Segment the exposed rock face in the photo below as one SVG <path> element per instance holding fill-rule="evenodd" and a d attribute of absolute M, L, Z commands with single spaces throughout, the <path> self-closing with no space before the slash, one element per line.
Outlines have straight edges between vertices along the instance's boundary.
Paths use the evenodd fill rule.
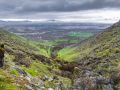
<path fill-rule="evenodd" d="M 93 76 L 95 75 L 91 73 L 93 72 L 87 72 L 86 75 L 82 76 L 80 76 L 80 78 L 75 79 L 73 85 L 73 87 L 69 89 L 73 90 L 71 89 L 75 90 L 73 89 L 78 90 L 114 90 L 112 85 L 112 81 L 109 79 L 107 79 L 101 76 Z"/>
<path fill-rule="evenodd" d="M 103 88 L 103 90 L 113 90 L 112 85 L 110 84 L 106 85 L 104 85 Z"/>

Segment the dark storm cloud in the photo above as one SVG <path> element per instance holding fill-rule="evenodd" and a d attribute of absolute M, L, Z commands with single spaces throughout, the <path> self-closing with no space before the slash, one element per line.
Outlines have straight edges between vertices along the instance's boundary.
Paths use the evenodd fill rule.
<path fill-rule="evenodd" d="M 5 17 L 19 17 L 17 16 L 23 17 L 27 15 L 33 16 L 31 15 L 35 14 L 33 15 L 47 12 L 71 12 L 85 10 L 101 9 L 106 8 L 114 8 L 119 9 L 120 7 L 120 1 L 118 0 L 0 0 L 0 18 Z"/>
<path fill-rule="evenodd" d="M 72 11 L 87 10 L 95 9 L 108 8 L 120 8 L 120 1 L 118 0 L 28 0 L 27 2 L 23 2 L 23 4 L 17 8 L 16 9 L 17 12 L 24 12 L 22 13 L 27 12 L 25 13 L 30 12 L 55 12 L 53 11 L 58 12 L 65 12 L 70 11 L 68 12 Z"/>

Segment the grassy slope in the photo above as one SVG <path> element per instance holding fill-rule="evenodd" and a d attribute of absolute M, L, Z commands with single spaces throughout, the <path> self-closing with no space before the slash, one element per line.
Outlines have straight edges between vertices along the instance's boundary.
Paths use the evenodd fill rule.
<path fill-rule="evenodd" d="M 44 43 L 42 42 L 38 42 L 32 41 L 22 37 L 18 36 L 15 35 L 1 29 L 0 30 L 0 42 L 5 44 L 5 48 L 7 49 L 5 56 L 5 65 L 4 69 L 0 69 L 0 89 L 5 90 L 19 90 L 17 86 L 14 84 L 19 77 L 20 76 L 18 72 L 14 69 L 10 68 L 13 66 L 18 66 L 16 63 L 17 62 L 21 61 L 23 58 L 24 62 L 22 66 L 22 63 L 21 65 L 19 64 L 19 67 L 24 69 L 24 70 L 30 74 L 34 77 L 44 77 L 46 74 L 49 78 L 49 76 L 53 76 L 56 74 L 52 74 L 49 69 L 56 69 L 57 71 L 58 67 L 57 68 L 56 64 L 52 63 L 51 65 L 47 64 L 45 64 L 39 61 L 39 59 L 35 58 L 35 60 L 33 60 L 32 56 L 28 54 L 30 53 L 32 54 L 43 55 L 47 57 L 49 57 L 50 50 L 48 46 L 47 47 L 48 43 L 49 42 Z M 22 53 L 26 56 L 25 57 L 20 59 L 21 60 L 15 61 L 14 61 L 16 57 L 17 53 L 19 53 L 20 52 L 24 52 Z M 70 84 L 70 80 L 67 78 L 63 78 L 65 77 L 58 76 L 58 78 L 64 82 Z M 29 67 L 25 67 L 24 63 L 29 65 Z M 47 83 L 47 87 L 48 86 L 52 87 L 49 84 L 51 83 Z M 21 86 L 23 86 L 22 84 Z"/>
<path fill-rule="evenodd" d="M 115 26 L 115 27 L 113 26 L 109 28 L 103 32 L 97 35 L 96 36 L 89 39 L 82 43 L 80 49 L 79 47 L 78 51 L 83 51 L 81 52 L 80 53 L 79 58 L 81 58 L 85 56 L 98 57 L 104 58 L 109 56 L 113 54 L 114 54 L 118 53 L 116 51 L 120 49 L 119 46 L 120 48 L 120 42 L 119 44 L 120 37 L 119 39 L 120 35 L 120 27 Z"/>
<path fill-rule="evenodd" d="M 120 73 L 120 24 L 119 22 L 108 28 L 103 32 L 84 41 L 80 44 L 78 44 L 65 48 L 58 53 L 60 59 L 61 57 L 63 60 L 72 61 L 78 61 L 76 62 L 83 64 L 79 67 L 83 67 L 88 69 L 92 69 L 93 72 L 98 73 L 96 72 L 101 72 L 103 77 L 114 79 L 115 79 L 115 87 L 119 87 L 120 85 L 120 81 L 119 77 Z M 75 48 L 77 49 L 74 49 Z M 71 56 L 72 55 L 74 56 Z M 72 57 L 69 57 L 70 56 Z"/>
<path fill-rule="evenodd" d="M 15 49 L 20 50 L 26 52 L 24 51 L 30 52 L 34 52 L 38 53 L 39 51 L 38 47 L 36 47 L 36 44 L 38 43 L 29 40 L 25 38 L 18 36 L 15 35 L 7 32 L 8 31 L 3 31 L 1 28 L 0 33 L 0 39 L 1 43 L 5 43 L 6 46 L 14 49 L 15 51 Z"/>
<path fill-rule="evenodd" d="M 75 58 L 79 56 L 79 54 L 80 54 L 78 50 L 80 46 L 80 45 L 77 44 L 84 40 L 88 38 L 93 36 L 93 33 L 87 32 L 81 32 L 75 33 L 77 32 L 72 32 L 68 34 L 68 36 L 73 37 L 79 37 L 74 40 L 72 40 L 69 42 L 68 43 L 72 42 L 75 44 L 66 47 L 58 51 L 57 55 L 57 59 L 65 60 L 66 61 L 70 62 L 74 61 Z"/>
<path fill-rule="evenodd" d="M 119 42 L 120 31 L 120 27 L 115 27 L 113 26 L 109 28 L 108 29 L 101 33 L 96 35 L 96 36 L 91 37 L 88 39 L 83 41 L 82 43 L 71 46 L 66 47 L 59 51 L 58 54 L 58 58 L 60 58 L 64 60 L 70 61 L 74 61 L 75 59 L 79 60 L 77 59 L 81 59 L 86 56 L 101 57 L 98 55 L 102 54 L 102 51 L 103 49 L 103 53 L 105 51 L 107 52 L 107 50 L 106 49 L 109 49 L 108 51 L 111 49 L 115 49 L 110 51 L 113 51 L 113 55 L 117 48 L 118 50 L 119 48 L 119 44 L 118 40 Z M 114 46 L 111 44 L 115 44 L 118 43 L 118 44 L 115 48 L 111 47 Z M 101 51 L 100 53 L 100 51 L 99 49 L 102 49 Z M 97 54 L 98 56 L 96 56 Z M 104 48 L 105 48 L 107 48 L 105 49 Z M 112 55 L 112 52 L 111 53 Z"/>

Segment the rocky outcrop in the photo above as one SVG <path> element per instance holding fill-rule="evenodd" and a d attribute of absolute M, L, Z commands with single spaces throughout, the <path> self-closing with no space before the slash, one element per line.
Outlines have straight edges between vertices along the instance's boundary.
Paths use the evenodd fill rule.
<path fill-rule="evenodd" d="M 78 78 L 74 79 L 73 86 L 68 89 L 71 90 L 120 90 L 114 86 L 116 85 L 114 84 L 118 84 L 118 83 L 120 80 L 119 79 L 119 75 L 120 77 L 119 73 L 118 73 L 110 78 L 107 78 L 101 75 L 98 74 L 100 73 L 96 73 L 92 71 L 86 70 L 85 69 L 84 73 L 80 74 L 80 76 Z"/>
<path fill-rule="evenodd" d="M 62 88 L 65 88 L 64 84 L 61 82 L 55 82 L 59 80 L 59 78 L 57 76 L 49 77 L 46 75 L 43 77 L 42 78 L 38 77 L 32 77 L 29 73 L 25 71 L 21 68 L 17 66 L 13 66 L 12 68 L 11 66 L 11 69 L 15 69 L 20 75 L 19 77 L 16 77 L 16 83 L 15 84 L 21 88 L 23 90 L 35 90 L 33 89 L 38 90 L 62 90 Z M 54 88 L 50 87 L 46 88 L 45 85 L 46 82 L 54 82 L 55 86 Z M 22 86 L 19 85 L 23 84 L 22 85 Z"/>

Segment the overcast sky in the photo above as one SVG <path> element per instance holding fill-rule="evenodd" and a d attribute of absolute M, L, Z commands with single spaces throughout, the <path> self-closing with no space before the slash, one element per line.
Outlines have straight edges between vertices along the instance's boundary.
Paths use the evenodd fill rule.
<path fill-rule="evenodd" d="M 34 21 L 51 20 L 55 19 L 57 20 L 69 22 L 89 22 L 115 22 L 119 20 L 120 16 L 120 0 L 0 0 L 0 19 L 5 20 L 30 20 Z"/>

